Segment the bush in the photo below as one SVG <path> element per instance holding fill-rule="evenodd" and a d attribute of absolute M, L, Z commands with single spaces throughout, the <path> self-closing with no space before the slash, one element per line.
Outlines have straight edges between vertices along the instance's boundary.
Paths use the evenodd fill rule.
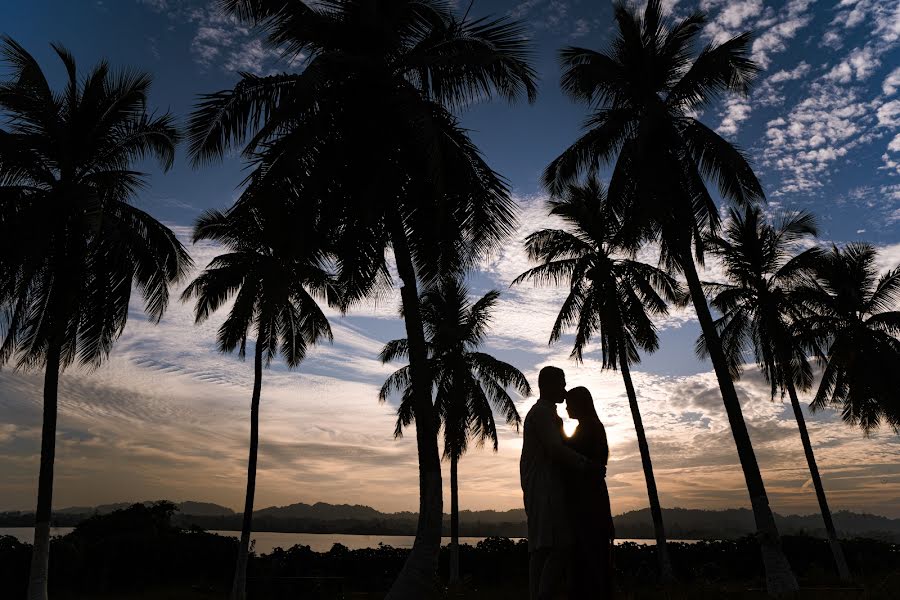
<path fill-rule="evenodd" d="M 51 542 L 50 591 L 53 598 L 222 598 L 230 588 L 237 551 L 237 540 L 196 529 L 186 530 L 171 525 L 175 506 L 164 501 L 150 506 L 138 505 L 84 521 L 71 533 Z M 248 591 L 251 598 L 335 598 L 355 592 L 381 598 L 401 569 L 409 550 L 384 546 L 354 551 L 336 543 L 328 553 L 318 553 L 301 544 L 260 556 L 252 555 L 248 567 Z M 670 544 L 670 553 L 679 584 L 668 594 L 674 598 L 717 598 L 728 591 L 765 587 L 758 544 L 751 536 L 737 540 Z M 527 542 L 491 537 L 476 544 L 460 546 L 460 560 L 466 597 L 499 599 L 527 596 L 528 562 Z M 842 542 L 851 570 L 872 598 L 889 598 L 900 578 L 900 546 L 872 540 L 856 539 Z M 803 587 L 813 587 L 838 583 L 827 541 L 807 536 L 783 537 L 784 548 Z M 617 586 L 637 597 L 657 597 L 655 547 L 628 543 L 616 547 L 614 552 Z M 25 597 L 31 546 L 6 535 L 0 538 L 0 589 L 3 597 Z M 450 550 L 443 548 L 439 557 L 439 579 L 446 582 Z"/>

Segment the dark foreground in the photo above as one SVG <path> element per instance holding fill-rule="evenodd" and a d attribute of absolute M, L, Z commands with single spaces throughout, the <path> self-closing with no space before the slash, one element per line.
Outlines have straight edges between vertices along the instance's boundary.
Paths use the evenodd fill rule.
<path fill-rule="evenodd" d="M 173 506 L 165 502 L 150 508 L 140 505 L 85 521 L 70 534 L 52 541 L 50 595 L 55 599 L 190 600 L 227 598 L 238 541 L 197 530 L 183 530 L 171 525 Z M 669 545 L 679 583 L 664 589 L 655 585 L 655 556 L 653 547 L 630 544 L 615 547 L 618 598 L 666 598 L 703 599 L 764 597 L 761 560 L 753 538 L 738 540 Z M 349 550 L 337 544 L 328 553 L 316 553 L 301 545 L 252 558 L 249 567 L 250 599 L 294 599 L 382 598 L 409 551 L 383 546 L 375 549 Z M 853 587 L 841 586 L 833 573 L 830 554 L 825 540 L 799 536 L 784 538 L 785 549 L 804 589 L 803 598 L 839 598 L 894 599 L 900 589 L 900 545 L 864 539 L 844 540 L 844 549 L 858 583 Z M 502 600 L 527 598 L 527 545 L 502 538 L 490 538 L 474 547 L 461 547 L 461 567 L 466 579 L 460 590 L 435 594 L 443 597 Z M 0 537 L 0 597 L 24 599 L 31 547 L 11 537 Z M 445 548 L 440 556 L 440 578 L 446 579 L 448 554 Z"/>

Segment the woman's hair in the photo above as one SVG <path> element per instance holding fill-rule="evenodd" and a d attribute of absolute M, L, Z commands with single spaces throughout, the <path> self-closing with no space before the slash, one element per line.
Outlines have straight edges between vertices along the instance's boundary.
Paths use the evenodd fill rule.
<path fill-rule="evenodd" d="M 571 410 L 574 407 L 576 414 L 599 420 L 593 401 L 592 396 L 588 389 L 582 386 L 568 390 L 566 396 L 566 401 Z"/>

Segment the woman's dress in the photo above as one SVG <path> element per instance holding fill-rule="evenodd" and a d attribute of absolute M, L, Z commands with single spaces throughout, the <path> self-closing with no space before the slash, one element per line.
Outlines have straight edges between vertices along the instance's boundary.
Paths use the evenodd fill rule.
<path fill-rule="evenodd" d="M 599 472 L 572 473 L 567 486 L 567 498 L 570 516 L 576 536 L 576 545 L 570 577 L 570 599 L 612 598 L 612 584 L 611 545 L 615 535 L 606 480 Z M 582 419 L 573 435 L 567 442 L 570 447 L 597 464 L 607 465 L 609 451 L 604 427 L 601 422 Z"/>

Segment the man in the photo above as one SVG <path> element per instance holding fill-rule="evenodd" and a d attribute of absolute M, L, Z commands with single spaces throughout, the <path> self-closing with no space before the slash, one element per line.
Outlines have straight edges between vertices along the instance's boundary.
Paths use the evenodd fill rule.
<path fill-rule="evenodd" d="M 527 520 L 529 552 L 529 584 L 531 600 L 551 600 L 563 578 L 574 540 L 570 522 L 566 514 L 566 504 L 562 469 L 586 471 L 603 468 L 593 464 L 563 443 L 562 421 L 555 408 L 566 399 L 566 382 L 563 369 L 547 366 L 540 371 L 538 380 L 539 398 L 526 416 L 523 432 L 523 447 L 520 462 L 520 475 Z"/>

